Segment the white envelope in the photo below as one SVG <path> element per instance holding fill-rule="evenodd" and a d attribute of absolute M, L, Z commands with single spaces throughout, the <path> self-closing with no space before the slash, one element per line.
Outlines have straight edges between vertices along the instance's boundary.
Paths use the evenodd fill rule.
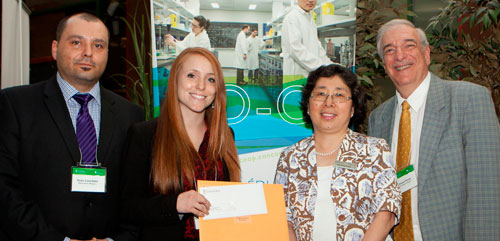
<path fill-rule="evenodd" d="M 213 219 L 233 217 L 263 214 L 267 214 L 267 209 L 262 182 L 257 184 L 245 184 L 235 185 L 219 186 L 201 187 L 199 192 L 207 198 L 211 205 L 208 216 L 202 217 L 207 220 Z"/>

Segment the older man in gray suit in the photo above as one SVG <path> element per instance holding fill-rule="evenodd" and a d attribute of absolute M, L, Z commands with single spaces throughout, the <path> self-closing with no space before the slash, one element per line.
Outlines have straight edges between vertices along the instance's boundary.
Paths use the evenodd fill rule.
<path fill-rule="evenodd" d="M 404 240 L 500 240 L 500 127 L 489 92 L 486 88 L 467 82 L 442 80 L 428 71 L 430 60 L 430 50 L 424 32 L 406 20 L 396 19 L 384 24 L 379 31 L 377 39 L 377 50 L 384 62 L 385 70 L 397 88 L 396 95 L 384 103 L 372 112 L 369 119 L 368 134 L 386 139 L 397 160 L 397 168 L 401 177 L 400 187 L 404 193 L 403 210 L 400 224 L 394 230 L 395 241 Z"/>

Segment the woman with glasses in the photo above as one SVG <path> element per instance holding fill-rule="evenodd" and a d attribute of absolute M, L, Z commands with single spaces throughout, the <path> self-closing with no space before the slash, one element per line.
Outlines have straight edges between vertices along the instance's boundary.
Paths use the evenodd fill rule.
<path fill-rule="evenodd" d="M 169 46 L 176 47 L 176 54 L 180 54 L 184 49 L 192 47 L 201 47 L 206 49 L 211 50 L 210 40 L 207 33 L 210 25 L 210 21 L 204 17 L 200 15 L 195 17 L 192 22 L 191 27 L 192 32 L 185 37 L 183 41 L 179 41 L 175 39 L 171 34 L 167 34 L 166 41 Z"/>
<path fill-rule="evenodd" d="M 365 92 L 353 73 L 343 67 L 333 65 L 323 66 L 310 73 L 302 93 L 301 107 L 305 122 L 313 127 L 314 134 L 285 149 L 281 154 L 278 164 L 275 182 L 284 186 L 285 197 L 290 240 L 312 240 L 316 241 L 327 240 L 391 240 L 389 233 L 393 226 L 398 223 L 401 203 L 401 197 L 394 168 L 395 164 L 386 141 L 352 131 L 348 126 L 358 127 L 365 118 Z"/>

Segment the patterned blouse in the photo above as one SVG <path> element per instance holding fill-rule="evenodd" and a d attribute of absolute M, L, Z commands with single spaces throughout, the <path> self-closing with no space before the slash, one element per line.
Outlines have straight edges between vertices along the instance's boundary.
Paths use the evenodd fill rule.
<path fill-rule="evenodd" d="M 395 163 L 385 140 L 371 137 L 349 130 L 342 142 L 336 163 L 355 163 L 355 169 L 344 168 L 339 166 L 335 166 L 331 183 L 331 196 L 336 209 L 337 225 L 337 240 L 362 240 L 364 234 L 373 220 L 376 213 L 382 211 L 389 211 L 396 215 L 395 224 L 399 223 L 399 218 L 402 199 L 394 169 Z M 313 135 L 285 149 L 281 154 L 278 164 L 274 183 L 282 184 L 284 188 L 287 216 L 287 220 L 292 223 L 298 240 L 303 241 L 312 240 L 316 196 L 318 187 L 315 144 Z M 391 240 L 390 235 L 387 240 Z"/>

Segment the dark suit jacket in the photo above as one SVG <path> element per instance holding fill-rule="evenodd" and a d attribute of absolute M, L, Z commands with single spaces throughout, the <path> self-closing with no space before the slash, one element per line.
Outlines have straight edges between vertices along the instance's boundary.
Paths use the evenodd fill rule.
<path fill-rule="evenodd" d="M 439 79 L 436 75 L 432 75 L 426 102 L 423 124 L 420 139 L 418 167 L 418 215 L 423 239 L 440 241 L 449 240 L 499 240 L 500 236 L 500 128 L 489 92 L 483 87 L 463 81 L 446 81 Z M 369 119 L 368 134 L 377 137 L 386 139 L 391 144 L 397 97 L 393 97 L 372 112 Z"/>
<path fill-rule="evenodd" d="M 129 133 L 129 142 L 127 146 L 127 154 L 124 160 L 123 166 L 122 191 L 122 211 L 121 211 L 123 222 L 127 224 L 126 226 L 135 227 L 134 231 L 138 233 L 141 241 L 154 241 L 167 240 L 172 241 L 179 240 L 183 240 L 187 218 L 192 217 L 192 214 L 185 214 L 181 220 L 176 208 L 178 194 L 166 195 L 161 195 L 153 190 L 153 186 L 150 180 L 151 156 L 157 124 L 157 119 L 150 121 L 136 124 L 131 127 Z M 228 171 L 224 167 L 225 177 L 229 177 Z"/>
<path fill-rule="evenodd" d="M 54 76 L 47 81 L 33 85 L 10 88 L 0 91 L 0 237 L 11 241 L 39 240 L 62 241 L 65 236 L 78 239 L 90 239 L 94 236 L 101 238 L 111 237 L 117 241 L 126 240 L 124 233 L 117 233 L 119 198 L 119 177 L 120 163 L 128 129 L 133 123 L 143 120 L 144 114 L 140 107 L 132 104 L 110 91 L 101 88 L 101 124 L 97 154 L 98 159 L 107 170 L 107 193 L 81 193 L 71 192 L 71 168 L 79 162 L 80 154 L 75 132 L 61 91 Z"/>

